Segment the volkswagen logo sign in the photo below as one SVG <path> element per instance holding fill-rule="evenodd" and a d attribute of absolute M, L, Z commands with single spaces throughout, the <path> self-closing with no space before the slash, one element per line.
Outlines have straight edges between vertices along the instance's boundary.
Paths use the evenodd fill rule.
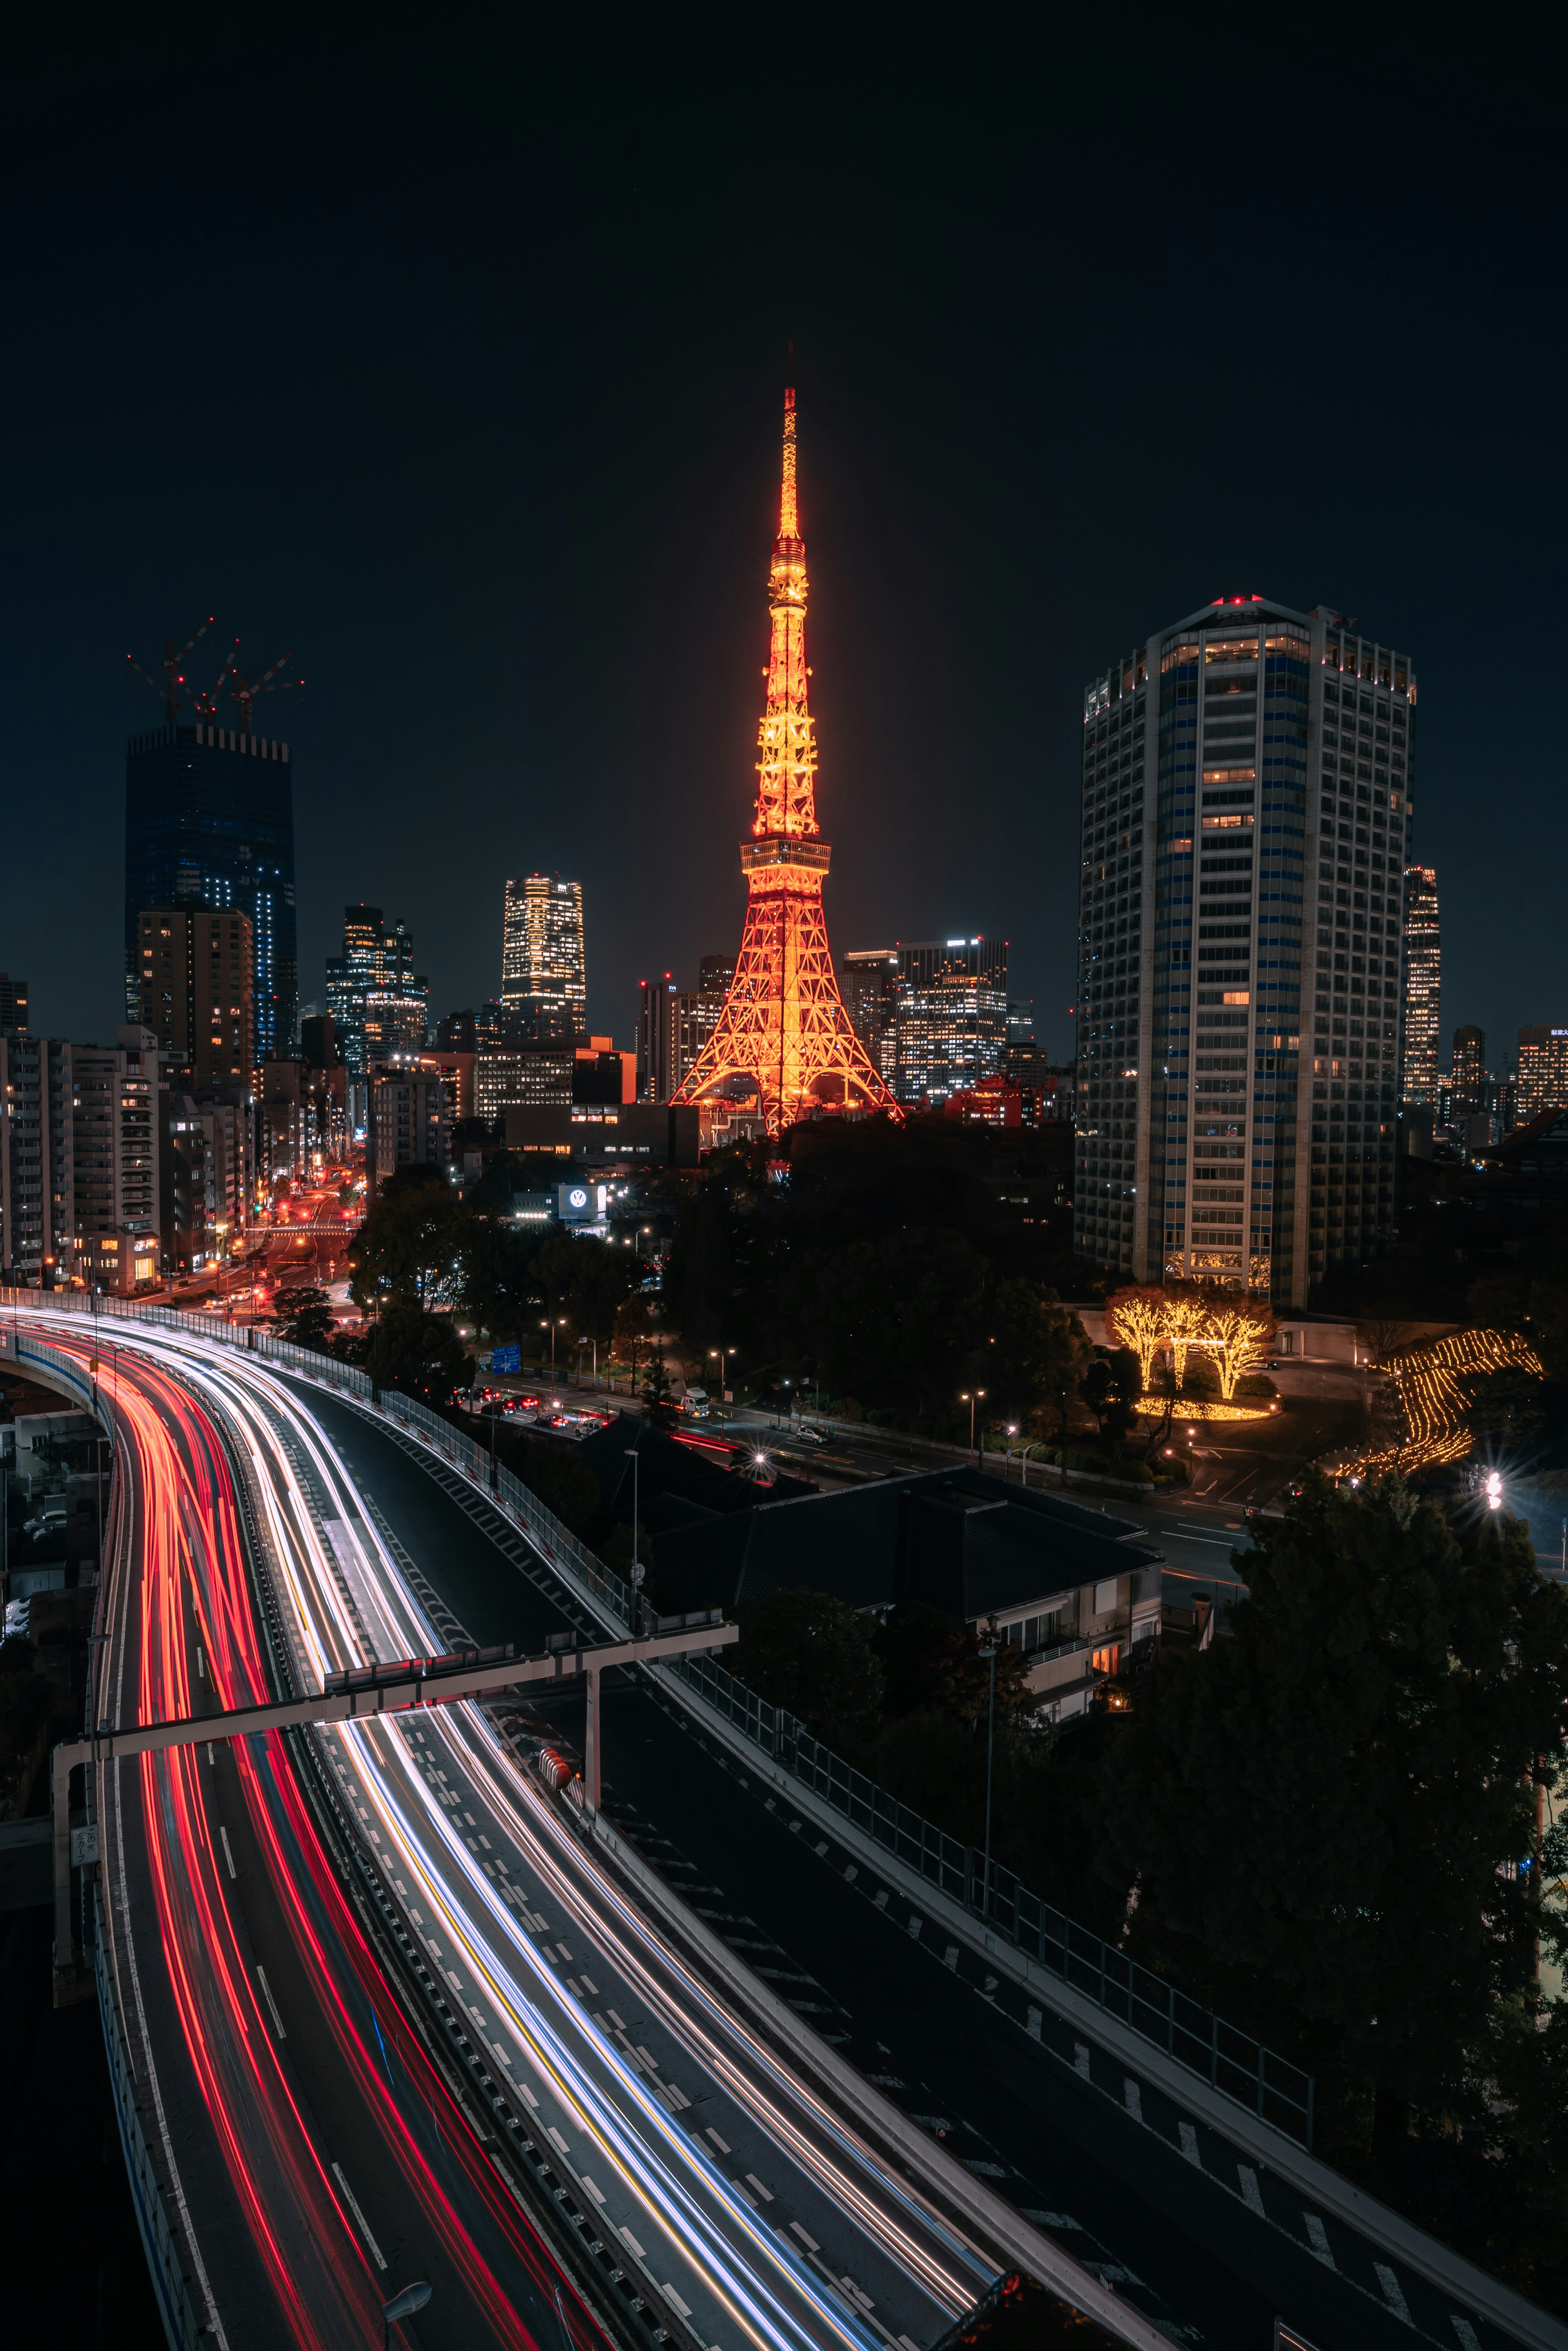
<path fill-rule="evenodd" d="M 588 1195 L 585 1189 L 574 1186 L 569 1196 L 570 1205 L 575 1207 L 584 1207 L 588 1203 Z"/>

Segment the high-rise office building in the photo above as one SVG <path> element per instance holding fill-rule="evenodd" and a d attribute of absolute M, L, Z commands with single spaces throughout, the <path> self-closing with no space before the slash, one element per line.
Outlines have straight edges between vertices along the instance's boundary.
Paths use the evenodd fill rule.
<path fill-rule="evenodd" d="M 382 908 L 362 902 L 344 907 L 344 954 L 327 964 L 327 999 L 337 1041 L 352 1077 L 362 1078 L 375 1062 L 423 1050 L 428 1037 L 428 982 L 414 971 L 412 933 L 401 917 L 388 929 Z"/>
<path fill-rule="evenodd" d="M 1568 1108 L 1568 1027 L 1539 1025 L 1521 1028 L 1518 1032 L 1518 1052 L 1514 1110 L 1521 1125 L 1548 1112 Z"/>
<path fill-rule="evenodd" d="M 137 918 L 141 1025 L 158 1034 L 164 1083 L 203 1098 L 223 1085 L 247 1089 L 252 1074 L 254 953 L 249 917 L 235 908 L 220 914 L 204 906 L 169 906 L 141 910 Z"/>
<path fill-rule="evenodd" d="M 1360 637 L 1339 615 L 1248 599 L 1218 600 L 1135 648 L 1087 688 L 1083 715 L 1075 1249 L 1138 1280 L 1186 1276 L 1258 1291 L 1299 1308 L 1330 1267 L 1362 1262 L 1393 1242 L 1405 866 L 1410 860 L 1416 681 L 1407 658 Z"/>
<path fill-rule="evenodd" d="M 1486 1040 L 1483 1029 L 1468 1024 L 1456 1029 L 1453 1035 L 1452 1060 L 1450 1085 L 1452 1115 L 1457 1121 L 1481 1113 L 1488 1106 L 1489 1074 L 1486 1066 Z"/>
<path fill-rule="evenodd" d="M 501 1001 L 523 1018 L 536 1042 L 573 1042 L 586 1032 L 585 945 L 581 883 L 539 873 L 505 883 Z"/>
<path fill-rule="evenodd" d="M 889 1092 L 897 1091 L 897 1025 L 900 966 L 898 949 L 850 950 L 838 967 L 841 999 L 851 1022 Z"/>
<path fill-rule="evenodd" d="M 124 933 L 127 1019 L 136 1026 L 141 1021 L 141 972 L 137 919 L 145 908 L 188 907 L 245 913 L 252 925 L 252 1061 L 289 1050 L 294 1038 L 298 988 L 291 764 L 288 745 L 215 726 L 203 716 L 194 724 L 172 723 L 131 738 L 128 747 Z"/>
<path fill-rule="evenodd" d="M 1406 954 L 1402 1099 L 1405 1102 L 1436 1107 L 1439 1073 L 1441 953 L 1438 898 L 1435 868 L 1413 864 L 1406 868 L 1404 931 Z"/>
<path fill-rule="evenodd" d="M 29 1029 L 27 981 L 0 971 L 0 1034 L 25 1033 Z"/>
<path fill-rule="evenodd" d="M 1000 1075 L 1007 1047 L 1007 942 L 977 937 L 899 945 L 896 1013 L 896 1098 L 904 1103 L 941 1102 L 953 1092 Z"/>

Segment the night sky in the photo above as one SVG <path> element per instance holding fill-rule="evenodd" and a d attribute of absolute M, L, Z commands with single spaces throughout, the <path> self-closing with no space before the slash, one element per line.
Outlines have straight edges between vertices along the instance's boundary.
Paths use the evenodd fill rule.
<path fill-rule="evenodd" d="M 630 47 L 616 18 L 581 16 L 578 47 L 454 32 L 410 42 L 185 37 L 24 56 L 0 111 L 5 193 L 0 964 L 30 978 L 35 1029 L 103 1040 L 120 1016 L 124 737 L 161 716 L 126 665 L 218 615 L 193 674 L 210 682 L 234 636 L 256 669 L 288 652 L 306 688 L 258 705 L 258 726 L 294 747 L 302 998 L 319 997 L 346 899 L 370 898 L 411 925 L 436 1015 L 498 991 L 503 878 L 542 866 L 584 882 L 591 1025 L 630 1045 L 638 978 L 737 945 L 745 901 L 735 847 L 750 820 L 786 340 L 795 341 L 830 933 L 838 950 L 964 931 L 1002 935 L 1053 1056 L 1071 1053 L 1082 688 L 1123 651 L 1221 592 L 1333 605 L 1414 659 L 1421 684 L 1417 853 L 1438 867 L 1444 932 L 1443 1029 L 1479 1019 L 1501 1066 L 1521 1021 L 1568 1020 L 1561 902 L 1568 831 L 1562 777 L 1563 293 L 1558 81 L 1550 59 L 1439 53 L 1433 16 L 1381 32 L 1345 12 L 1174 19 L 1103 18 L 1096 38 L 934 47 L 936 22 L 889 16 L 854 48 L 840 18 L 772 16 L 716 50 L 673 21 L 670 47 Z"/>

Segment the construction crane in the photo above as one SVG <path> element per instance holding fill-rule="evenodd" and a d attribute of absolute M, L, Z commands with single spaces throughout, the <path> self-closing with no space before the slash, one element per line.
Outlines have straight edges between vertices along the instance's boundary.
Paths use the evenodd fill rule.
<path fill-rule="evenodd" d="M 174 725 L 183 700 L 188 698 L 200 715 L 210 716 L 216 711 L 215 695 L 223 682 L 223 674 L 209 695 L 198 688 L 192 693 L 181 664 L 214 622 L 211 615 L 177 653 L 172 641 L 166 642 L 165 658 L 161 666 L 164 681 L 162 685 L 128 653 L 127 660 L 139 677 L 163 699 L 169 724 Z"/>
<path fill-rule="evenodd" d="M 232 681 L 230 688 L 240 712 L 240 734 L 247 738 L 253 732 L 253 707 L 255 700 L 265 693 L 287 690 L 305 684 L 303 679 L 279 679 L 277 674 L 290 656 L 285 654 L 256 682 L 249 682 L 240 672 L 232 656 L 220 676 L 215 692 L 221 690 L 226 679 Z M 236 638 L 235 649 L 237 653 L 238 642 Z"/>

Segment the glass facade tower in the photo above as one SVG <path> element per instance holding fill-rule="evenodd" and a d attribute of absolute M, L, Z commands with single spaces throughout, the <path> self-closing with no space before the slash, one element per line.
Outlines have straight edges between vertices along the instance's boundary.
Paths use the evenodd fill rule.
<path fill-rule="evenodd" d="M 1411 852 L 1416 685 L 1411 664 L 1321 607 L 1307 614 L 1251 597 L 1215 601 L 1132 652 L 1087 688 L 1083 715 L 1075 1238 L 1077 1251 L 1137 1280 L 1194 1277 L 1300 1308 L 1331 1267 L 1364 1262 L 1393 1244 L 1403 995 L 1404 871 Z"/>
<path fill-rule="evenodd" d="M 291 766 L 288 745 L 215 726 L 204 720 L 169 724 L 131 738 L 128 743 L 124 936 L 127 1020 L 141 1023 L 141 983 L 138 917 L 147 908 L 199 907 L 244 913 L 252 924 L 254 1062 L 292 1050 L 298 999 L 298 977 Z"/>

